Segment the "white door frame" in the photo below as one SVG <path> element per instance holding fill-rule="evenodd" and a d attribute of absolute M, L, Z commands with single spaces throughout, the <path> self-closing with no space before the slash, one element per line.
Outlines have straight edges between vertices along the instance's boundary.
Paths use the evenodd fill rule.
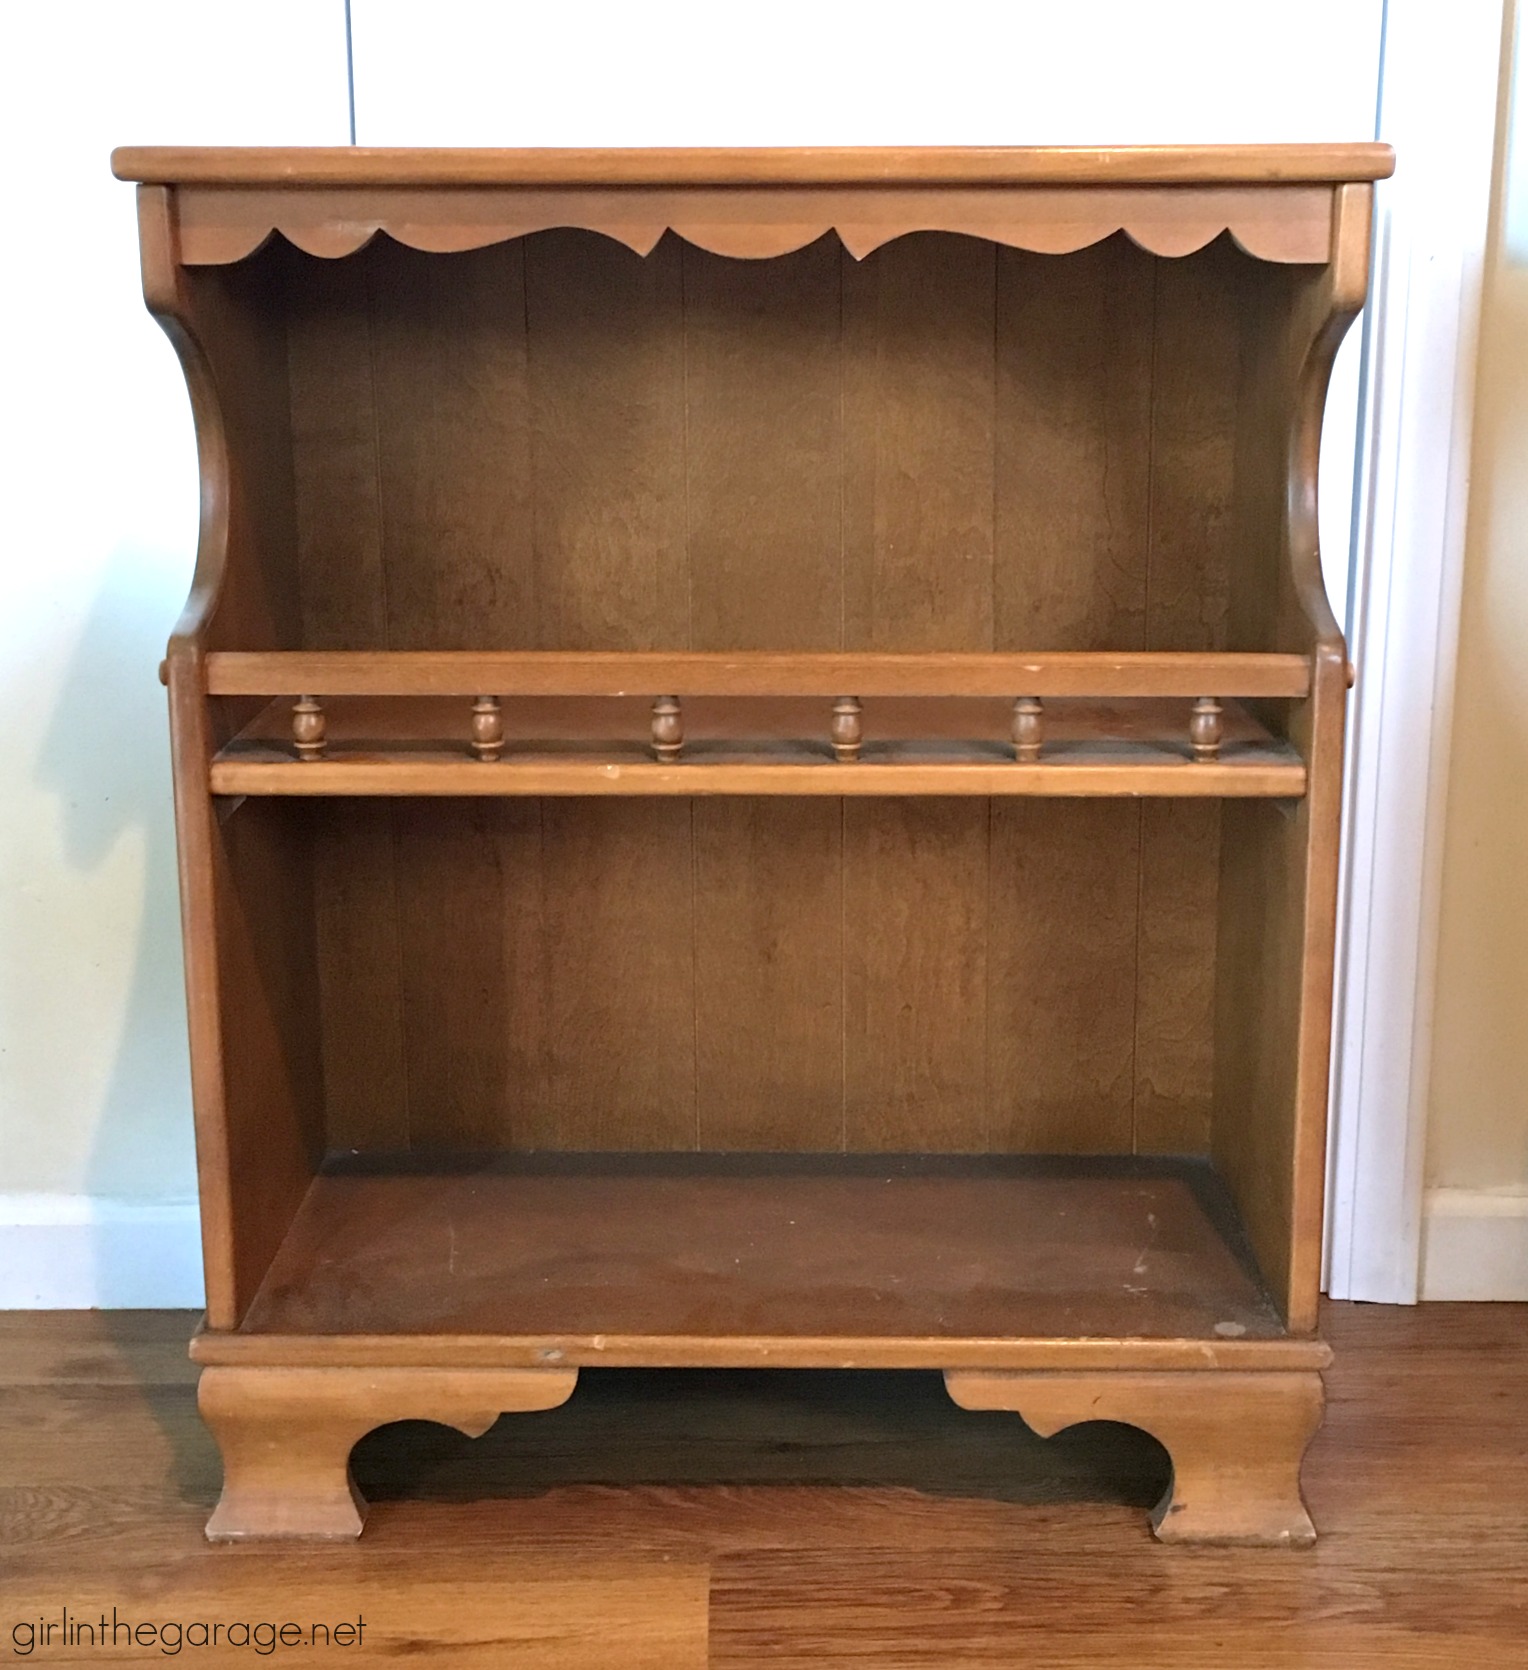
<path fill-rule="evenodd" d="M 1503 31 L 1502 0 L 1388 0 L 1380 81 L 1378 134 L 1397 148 L 1397 175 L 1379 188 L 1371 301 L 1365 317 L 1364 390 L 1357 466 L 1348 630 L 1359 677 L 1350 711 L 1328 1197 L 1328 1292 L 1340 1298 L 1411 1304 L 1418 1298 L 1426 1131 L 1442 847 L 1459 623 L 1478 331 L 1490 208 Z"/>

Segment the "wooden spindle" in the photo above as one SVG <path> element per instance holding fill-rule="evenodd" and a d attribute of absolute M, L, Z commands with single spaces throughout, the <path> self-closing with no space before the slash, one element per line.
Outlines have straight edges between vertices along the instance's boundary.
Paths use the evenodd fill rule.
<path fill-rule="evenodd" d="M 1190 723 L 1190 739 L 1195 762 L 1213 762 L 1218 756 L 1223 733 L 1223 711 L 1221 703 L 1214 697 L 1201 697 L 1194 702 Z"/>
<path fill-rule="evenodd" d="M 863 737 L 862 722 L 862 707 L 859 699 L 851 696 L 841 696 L 835 700 L 830 728 L 830 738 L 835 758 L 841 763 L 851 763 L 859 759 Z"/>
<path fill-rule="evenodd" d="M 312 761 L 323 758 L 326 746 L 326 719 L 320 703 L 312 695 L 301 695 L 293 706 L 292 733 L 296 753 L 300 761 Z"/>
<path fill-rule="evenodd" d="M 683 743 L 683 720 L 680 702 L 676 696 L 664 696 L 655 700 L 652 709 L 651 733 L 653 750 L 658 760 L 665 763 L 671 763 L 679 759 Z"/>
<path fill-rule="evenodd" d="M 1044 727 L 1043 703 L 1037 697 L 1019 697 L 1014 702 L 1012 722 L 1012 738 L 1016 761 L 1033 762 L 1040 760 L 1043 743 Z"/>
<path fill-rule="evenodd" d="M 504 735 L 502 711 L 499 697 L 479 694 L 473 701 L 471 728 L 471 751 L 478 760 L 489 762 L 498 761 L 502 754 Z"/>

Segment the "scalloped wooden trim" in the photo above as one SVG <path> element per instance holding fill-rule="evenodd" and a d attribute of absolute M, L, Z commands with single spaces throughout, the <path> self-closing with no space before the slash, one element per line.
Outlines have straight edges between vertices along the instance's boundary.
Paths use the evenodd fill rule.
<path fill-rule="evenodd" d="M 845 188 L 372 188 L 180 188 L 176 191 L 181 259 L 188 265 L 221 265 L 247 258 L 275 232 L 309 254 L 328 259 L 352 254 L 380 233 L 412 248 L 440 253 L 473 249 L 559 226 L 601 233 L 645 256 L 668 230 L 699 248 L 724 256 L 758 259 L 789 253 L 834 231 L 857 260 L 908 232 L 937 231 L 977 237 L 1037 253 L 1068 254 L 1122 231 L 1145 250 L 1166 257 L 1186 256 L 1227 231 L 1251 257 L 1277 263 L 1325 264 L 1332 254 L 1333 187 L 1325 185 L 1258 186 Z"/>

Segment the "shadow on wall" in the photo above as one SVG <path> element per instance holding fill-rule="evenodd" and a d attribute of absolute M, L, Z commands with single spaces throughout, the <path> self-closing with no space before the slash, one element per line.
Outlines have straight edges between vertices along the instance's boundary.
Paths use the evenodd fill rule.
<path fill-rule="evenodd" d="M 102 569 L 94 603 L 60 687 L 61 696 L 40 751 L 37 783 L 57 800 L 60 859 L 73 871 L 96 872 L 126 836 L 141 842 L 143 868 L 131 970 L 125 981 L 115 1056 L 101 1097 L 84 1184 L 86 1195 L 99 1202 L 93 1221 L 97 1304 L 187 1303 L 200 1287 L 199 1250 L 188 1231 L 186 1202 L 194 1191 L 190 1102 L 166 702 L 156 673 L 172 623 L 165 610 L 163 555 L 120 544 Z M 112 1202 L 144 1202 L 137 1211 Z M 76 1017 L 85 1028 L 97 1017 Z"/>

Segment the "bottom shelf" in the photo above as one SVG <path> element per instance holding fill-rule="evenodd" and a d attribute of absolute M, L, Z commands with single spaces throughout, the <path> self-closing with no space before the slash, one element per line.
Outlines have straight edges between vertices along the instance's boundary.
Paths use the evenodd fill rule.
<path fill-rule="evenodd" d="M 334 1161 L 314 1182 L 238 1334 L 204 1336 L 197 1356 L 215 1361 L 219 1339 L 254 1346 L 260 1336 L 495 1336 L 542 1342 L 539 1361 L 729 1362 L 744 1359 L 726 1341 L 769 1339 L 786 1366 L 845 1361 L 843 1341 L 865 1342 L 862 1365 L 921 1360 L 921 1354 L 876 1350 L 876 1342 L 924 1341 L 937 1363 L 940 1340 L 1201 1340 L 1229 1345 L 1286 1340 L 1277 1311 L 1257 1274 L 1228 1196 L 1208 1163 L 1191 1160 L 980 1157 L 633 1155 L 598 1154 Z M 672 1341 L 709 1341 L 709 1351 L 675 1351 Z"/>

